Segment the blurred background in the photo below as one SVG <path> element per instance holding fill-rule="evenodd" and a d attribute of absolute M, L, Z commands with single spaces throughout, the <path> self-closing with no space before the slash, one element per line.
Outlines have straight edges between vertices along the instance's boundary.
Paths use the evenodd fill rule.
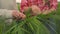
<path fill-rule="evenodd" d="M 17 3 L 21 3 L 21 0 L 16 0 Z M 60 2 L 60 0 L 57 1 Z"/>

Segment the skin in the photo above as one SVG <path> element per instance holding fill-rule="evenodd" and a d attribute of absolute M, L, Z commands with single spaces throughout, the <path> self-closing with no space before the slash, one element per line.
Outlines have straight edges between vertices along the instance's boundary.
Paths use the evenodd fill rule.
<path fill-rule="evenodd" d="M 26 17 L 23 13 L 19 12 L 16 10 L 12 10 L 13 12 L 12 13 L 12 17 L 13 15 L 14 19 L 18 20 L 21 19 L 25 19 Z"/>
<path fill-rule="evenodd" d="M 32 9 L 31 13 L 32 11 L 32 15 L 44 14 L 48 14 L 52 12 L 53 11 L 55 10 L 52 8 L 48 10 L 41 11 L 39 7 L 35 5 L 33 5 L 29 8 L 33 8 Z M 24 11 L 25 10 L 28 10 L 29 7 L 25 7 Z"/>

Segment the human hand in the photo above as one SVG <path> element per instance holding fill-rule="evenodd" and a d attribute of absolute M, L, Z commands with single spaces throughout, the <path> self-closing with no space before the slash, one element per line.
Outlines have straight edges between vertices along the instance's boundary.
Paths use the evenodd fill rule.
<path fill-rule="evenodd" d="M 18 20 L 23 19 L 27 18 L 26 17 L 23 13 L 18 12 L 17 10 L 13 10 L 12 14 L 13 18 Z"/>
<path fill-rule="evenodd" d="M 41 14 L 41 11 L 39 7 L 35 5 L 33 5 L 31 6 L 32 10 L 32 15 L 37 15 Z"/>
<path fill-rule="evenodd" d="M 52 8 L 51 9 L 42 11 L 42 14 L 47 14 L 51 13 L 56 9 Z"/>

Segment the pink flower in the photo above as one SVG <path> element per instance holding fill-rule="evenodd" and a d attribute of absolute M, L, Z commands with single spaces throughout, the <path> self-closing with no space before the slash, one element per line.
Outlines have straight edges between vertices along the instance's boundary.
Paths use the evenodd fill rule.
<path fill-rule="evenodd" d="M 21 3 L 20 11 L 23 12 L 24 11 L 24 7 L 27 6 L 28 6 L 27 0 L 22 0 Z"/>
<path fill-rule="evenodd" d="M 46 2 L 43 0 L 22 0 L 21 3 L 21 9 L 20 7 L 21 12 L 24 12 L 24 7 L 29 7 L 33 5 L 35 5 L 39 7 L 41 11 L 45 10 L 49 10 L 51 8 L 56 9 L 57 7 L 57 2 L 58 4 L 57 0 L 48 0 L 48 2 Z M 48 5 L 48 3 L 49 3 L 49 4 Z"/>
<path fill-rule="evenodd" d="M 21 12 L 24 12 L 24 7 L 28 7 L 33 5 L 37 5 L 37 6 L 42 8 L 43 2 L 43 0 L 22 0 L 21 3 L 21 9 L 20 7 Z"/>
<path fill-rule="evenodd" d="M 58 4 L 57 0 L 49 0 L 50 2 L 50 8 L 56 9 L 57 8 L 57 4 Z"/>

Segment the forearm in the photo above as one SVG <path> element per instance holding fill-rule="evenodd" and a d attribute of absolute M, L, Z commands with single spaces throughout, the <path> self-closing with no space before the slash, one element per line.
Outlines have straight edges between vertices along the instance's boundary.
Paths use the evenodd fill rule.
<path fill-rule="evenodd" d="M 12 11 L 10 10 L 4 9 L 0 9 L 0 17 L 5 18 L 12 18 Z"/>

